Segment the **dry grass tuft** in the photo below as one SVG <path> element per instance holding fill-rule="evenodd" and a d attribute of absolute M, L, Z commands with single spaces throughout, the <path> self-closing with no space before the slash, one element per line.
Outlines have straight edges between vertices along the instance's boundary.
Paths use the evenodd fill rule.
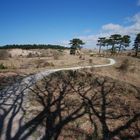
<path fill-rule="evenodd" d="M 130 65 L 129 60 L 128 59 L 124 59 L 121 64 L 117 69 L 122 72 L 127 72 Z"/>
<path fill-rule="evenodd" d="M 8 50 L 1 49 L 0 52 L 0 60 L 3 60 L 8 58 L 11 57 L 11 56 L 8 51 Z"/>

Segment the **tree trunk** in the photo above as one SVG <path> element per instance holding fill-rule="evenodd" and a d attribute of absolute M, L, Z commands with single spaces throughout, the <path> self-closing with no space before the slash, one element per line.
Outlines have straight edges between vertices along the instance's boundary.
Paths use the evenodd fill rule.
<path fill-rule="evenodd" d="M 115 52 L 115 44 L 113 44 L 112 47 L 111 51 L 113 52 L 111 52 L 114 56 Z"/>
<path fill-rule="evenodd" d="M 109 130 L 105 127 L 103 127 L 103 140 L 110 140 L 110 134 Z"/>
<path fill-rule="evenodd" d="M 100 44 L 99 51 L 99 55 L 101 51 L 101 46 Z"/>
<path fill-rule="evenodd" d="M 138 46 L 136 46 L 135 55 L 136 56 L 138 56 Z"/>
<path fill-rule="evenodd" d="M 120 53 L 122 46 L 120 44 L 119 49 L 119 53 Z"/>
<path fill-rule="evenodd" d="M 45 131 L 47 132 L 46 133 L 41 140 L 57 140 L 61 132 L 61 129 L 58 130 L 54 129 L 49 129 Z"/>
<path fill-rule="evenodd" d="M 102 137 L 101 140 L 111 140 L 111 134 L 106 123 L 106 119 L 103 115 L 101 118 L 99 118 L 102 128 L 101 135 L 102 133 Z"/>

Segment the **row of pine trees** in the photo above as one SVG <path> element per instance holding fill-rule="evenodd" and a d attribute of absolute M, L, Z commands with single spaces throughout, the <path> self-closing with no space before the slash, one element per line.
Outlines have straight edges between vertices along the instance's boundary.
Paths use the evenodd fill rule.
<path fill-rule="evenodd" d="M 131 41 L 131 37 L 128 35 L 123 35 L 123 36 L 119 34 L 114 34 L 109 37 L 108 38 L 104 37 L 99 37 L 97 41 L 97 46 L 99 46 L 99 55 L 101 52 L 101 48 L 103 47 L 107 47 L 106 49 L 110 51 L 112 54 L 118 52 L 123 51 L 121 50 L 126 50 L 126 48 L 130 46 Z M 77 38 L 75 38 L 69 41 L 71 42 L 69 43 L 71 46 L 70 54 L 75 54 L 75 52 L 77 49 L 81 49 L 81 46 L 85 44 L 83 41 Z M 133 44 L 133 48 L 135 51 L 135 56 L 137 56 L 139 51 L 140 51 L 140 32 L 136 37 Z M 109 50 L 108 47 L 110 46 L 111 46 Z"/>

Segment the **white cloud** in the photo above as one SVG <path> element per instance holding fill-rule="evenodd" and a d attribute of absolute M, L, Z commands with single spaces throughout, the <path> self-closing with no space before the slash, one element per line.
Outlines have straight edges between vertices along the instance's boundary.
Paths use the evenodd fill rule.
<path fill-rule="evenodd" d="M 108 37 L 113 34 L 120 34 L 125 35 L 125 34 L 129 35 L 133 38 L 137 33 L 140 33 L 140 13 L 135 14 L 133 17 L 131 17 L 127 18 L 129 19 L 129 25 L 125 26 L 119 25 L 121 24 L 109 23 L 102 26 L 100 31 L 96 34 L 91 35 L 79 36 L 78 38 L 82 39 L 86 44 L 87 47 L 92 48 L 94 47 L 95 49 L 97 42 L 98 38 L 101 37 Z M 67 46 L 69 41 L 63 41 L 63 45 L 64 43 L 66 47 Z"/>
<path fill-rule="evenodd" d="M 133 17 L 127 17 L 126 19 L 128 23 L 131 23 L 140 22 L 140 13 L 135 14 Z"/>
<path fill-rule="evenodd" d="M 140 13 L 136 13 L 138 14 L 135 14 L 132 18 L 134 22 L 140 22 Z"/>
<path fill-rule="evenodd" d="M 132 22 L 131 25 L 130 25 L 126 27 L 124 27 L 124 32 L 125 30 L 126 34 L 132 35 L 136 34 L 140 32 L 140 13 L 138 13 L 135 15 L 131 18 L 130 18 Z"/>
<path fill-rule="evenodd" d="M 123 27 L 118 24 L 109 23 L 109 24 L 104 25 L 103 24 L 102 29 L 108 31 L 113 31 L 111 30 L 115 31 L 113 30 L 117 31 L 115 30 L 121 30 L 122 28 Z"/>
<path fill-rule="evenodd" d="M 110 23 L 102 26 L 102 30 L 106 32 L 109 32 L 121 34 L 127 34 L 131 35 L 136 34 L 140 32 L 140 13 L 138 13 L 132 17 L 129 17 L 129 19 L 130 25 L 126 26 L 124 26 L 117 24 Z"/>
<path fill-rule="evenodd" d="M 102 33 L 104 32 L 94 35 L 82 36 L 78 37 L 83 40 L 86 44 L 85 46 L 91 48 L 95 48 L 96 47 L 97 41 L 99 37 L 106 37 L 104 36 L 108 37 L 112 34 L 110 33 L 104 33 L 106 32 Z"/>

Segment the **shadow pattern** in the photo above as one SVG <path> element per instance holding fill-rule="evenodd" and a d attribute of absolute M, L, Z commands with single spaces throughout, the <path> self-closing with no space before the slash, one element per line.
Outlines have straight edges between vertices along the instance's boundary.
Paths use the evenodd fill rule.
<path fill-rule="evenodd" d="M 69 71 L 65 72 L 57 72 L 50 75 L 37 82 L 33 87 L 32 84 L 18 83 L 0 92 L 0 140 L 22 140 L 31 139 L 34 133 L 41 129 L 41 133 L 38 137 L 33 139 L 48 140 L 55 140 L 60 139 L 60 136 L 62 136 L 62 130 L 67 129 L 78 132 L 84 134 L 84 137 L 80 139 L 112 140 L 116 138 L 123 140 L 130 140 L 134 139 L 136 140 L 140 138 L 140 92 L 139 88 L 135 87 L 131 85 L 127 86 L 123 83 L 119 82 L 107 77 L 102 77 L 85 71 L 81 72 L 77 71 Z M 84 118 L 84 116 L 88 116 L 88 119 L 93 127 L 93 131 L 90 135 L 85 132 L 80 130 L 79 126 L 74 126 L 73 124 L 76 120 Z M 31 83 L 35 83 L 34 77 L 32 77 Z"/>

